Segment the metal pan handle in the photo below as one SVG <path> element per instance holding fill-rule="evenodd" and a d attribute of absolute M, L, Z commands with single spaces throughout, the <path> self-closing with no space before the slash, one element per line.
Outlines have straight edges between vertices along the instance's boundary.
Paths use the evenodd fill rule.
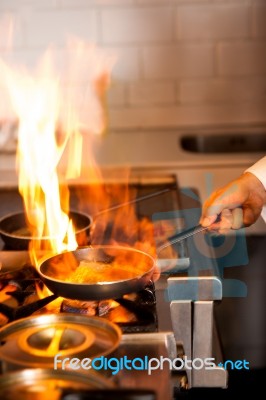
<path fill-rule="evenodd" d="M 210 226 L 204 227 L 200 224 L 198 225 L 190 228 L 180 233 L 173 235 L 167 239 L 167 243 L 165 243 L 157 248 L 157 255 L 164 249 L 172 245 L 182 241 L 188 238 L 206 230 L 211 227 Z M 214 222 L 215 223 L 219 222 L 221 218 L 220 219 L 220 215 L 218 215 L 218 216 Z"/>

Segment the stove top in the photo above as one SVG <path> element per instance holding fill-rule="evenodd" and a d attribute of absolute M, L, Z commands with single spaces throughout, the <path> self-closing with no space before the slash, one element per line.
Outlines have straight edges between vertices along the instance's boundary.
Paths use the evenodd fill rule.
<path fill-rule="evenodd" d="M 185 354 L 189 357 L 204 355 L 198 350 L 202 348 L 209 352 L 212 348 L 213 300 L 221 298 L 221 282 L 213 276 L 216 272 L 209 266 L 200 274 L 195 265 L 190 263 L 190 248 L 188 243 L 182 242 L 171 247 L 156 261 L 162 270 L 159 278 L 137 293 L 131 293 L 120 298 L 89 302 L 63 299 L 44 292 L 45 287 L 30 261 L 28 252 L 8 249 L 3 241 L 0 241 L 0 324 L 4 328 L 24 317 L 32 318 L 49 315 L 81 315 L 100 319 L 116 325 L 122 331 L 121 341 L 113 355 L 117 360 L 132 359 L 143 360 L 147 359 L 158 360 L 165 358 L 172 360 Z M 175 176 L 146 176 L 142 174 L 127 185 L 111 182 L 105 185 L 104 190 L 107 201 L 100 205 L 95 194 L 95 187 L 84 184 L 70 186 L 70 208 L 92 216 L 96 229 L 90 239 L 92 245 L 100 242 L 97 227 L 108 203 L 108 221 L 104 226 L 104 233 L 101 237 L 101 244 L 109 243 L 114 234 L 113 222 L 121 205 L 116 193 L 125 194 L 122 200 L 124 208 L 132 204 L 131 198 L 140 199 L 133 202 L 140 228 L 133 232 L 129 228 L 125 233 L 118 229 L 115 233 L 118 242 L 124 240 L 127 245 L 143 249 L 144 237 L 148 235 L 153 247 L 159 245 L 176 232 L 182 230 L 184 221 L 179 215 L 173 219 L 173 214 L 182 207 L 195 209 L 199 206 L 195 195 L 182 198 Z M 169 368 L 154 368 L 151 374 L 140 368 L 121 368 L 117 374 L 107 378 L 108 386 L 111 381 L 114 386 L 111 390 L 124 390 L 124 396 L 120 399 L 170 400 L 174 398 L 174 389 L 178 391 L 192 386 L 193 380 L 198 384 L 213 381 L 216 386 L 224 386 L 226 379 L 220 370 L 215 370 L 208 381 L 201 371 L 192 377 L 190 371 L 183 369 L 174 371 Z M 23 210 L 21 198 L 16 188 L 2 189 L 0 191 L 0 218 L 8 214 Z M 46 373 L 39 371 L 40 379 L 46 379 Z M 137 394 L 126 392 L 137 388 L 141 391 Z M 2 367 L 2 374 L 6 375 L 11 371 Z M 194 335 L 198 337 L 198 341 L 193 340 Z M 124 225 L 128 222 L 124 215 Z M 104 384 L 100 388 L 107 390 Z M 151 235 L 150 225 L 154 230 Z M 171 265 L 170 271 L 165 266 Z M 101 390 L 96 392 L 101 396 Z M 195 298 L 200 294 L 201 298 Z"/>
<path fill-rule="evenodd" d="M 124 333 L 156 332 L 158 327 L 157 324 L 156 300 L 154 283 L 152 281 L 142 290 L 136 293 L 132 293 L 115 300 L 85 301 L 58 298 L 54 295 L 48 295 L 41 299 L 38 294 L 38 290 L 42 292 L 44 287 L 43 283 L 35 269 L 30 263 L 26 263 L 22 268 L 0 273 L 0 326 L 13 321 L 33 315 L 51 313 L 71 313 L 92 316 L 98 316 L 106 319 L 119 325 L 121 329 Z"/>
<path fill-rule="evenodd" d="M 27 251 L 16 251 L 9 248 L 1 239 L 0 246 L 0 261 L 3 267 L 0 282 L 1 317 L 0 322 L 8 321 L 27 316 L 42 309 L 42 312 L 52 311 L 80 313 L 92 316 L 99 315 L 119 324 L 124 332 L 157 332 L 156 298 L 153 281 L 142 291 L 124 296 L 118 303 L 111 299 L 99 302 L 84 302 L 64 299 L 59 306 L 48 304 L 55 300 L 53 296 L 48 296 L 44 299 L 38 299 L 38 290 L 42 289 L 43 284 L 38 274 L 30 263 Z M 134 197 L 143 200 L 135 202 L 135 211 L 139 220 L 147 219 L 147 226 L 152 224 L 153 214 L 158 211 L 166 211 L 178 208 L 179 199 L 175 179 L 167 176 L 162 183 L 155 183 L 151 177 L 145 179 L 141 177 L 129 186 L 130 197 L 122 201 L 126 208 Z M 98 200 L 94 193 L 100 189 L 86 185 L 70 186 L 70 208 L 92 215 L 97 208 L 98 212 L 95 218 L 97 227 L 97 219 L 105 212 L 104 207 L 98 204 Z M 116 193 L 122 194 L 128 190 L 127 185 L 111 183 L 105 186 L 104 191 L 109 198 L 107 202 L 109 213 L 108 217 L 110 221 L 107 225 L 102 239 L 103 243 L 107 243 L 112 232 L 112 218 L 116 217 L 117 209 L 120 205 L 116 198 Z M 2 189 L 0 191 L 1 206 L 0 211 L 0 218 L 12 213 L 23 212 L 22 200 L 17 188 Z M 142 240 L 147 228 L 140 226 L 139 231 L 133 235 L 133 240 L 130 236 L 131 232 L 123 239 L 128 241 L 130 245 Z M 89 205 L 87 199 L 90 199 Z M 116 236 L 119 237 L 119 231 Z"/>
<path fill-rule="evenodd" d="M 1 239 L 0 244 L 0 263 L 1 267 L 0 284 L 0 324 L 3 328 L 16 321 L 27 318 L 35 318 L 41 315 L 78 315 L 101 318 L 118 326 L 122 333 L 121 342 L 114 355 L 118 360 L 126 356 L 132 359 L 138 357 L 138 359 L 168 357 L 176 354 L 176 342 L 172 330 L 162 330 L 159 321 L 158 308 L 155 283 L 151 281 L 144 289 L 136 293 L 131 293 L 115 300 L 111 299 L 98 301 L 80 301 L 58 298 L 52 294 L 43 295 L 45 287 L 37 272 L 30 262 L 28 252 L 9 249 Z M 179 207 L 179 201 L 175 177 L 164 177 L 156 180 L 152 177 L 145 178 L 142 176 L 129 185 L 129 197 L 125 196 L 124 203 L 130 203 L 132 198 L 143 199 L 135 203 L 135 211 L 139 220 L 147 220 L 151 225 L 154 213 L 174 210 Z M 122 369 L 116 376 L 111 376 L 111 381 L 115 383 L 116 389 L 128 391 L 138 388 L 146 400 L 173 399 L 172 375 L 170 370 L 156 371 L 148 376 L 146 371 Z M 93 194 L 95 189 L 84 185 L 76 185 L 70 188 L 70 208 L 92 216 L 95 221 L 105 208 L 98 205 L 97 198 Z M 110 221 L 106 226 L 102 243 L 109 243 L 112 230 L 112 220 L 116 215 L 117 207 L 119 203 L 116 197 L 117 192 L 126 191 L 126 185 L 110 183 L 104 189 L 108 200 Z M 11 213 L 23 211 L 22 201 L 16 188 L 2 189 L 0 191 L 0 218 Z M 138 232 L 139 238 L 128 233 L 126 239 L 129 245 L 142 240 L 142 229 L 147 229 L 144 222 Z M 5 365 L 2 369 L 2 373 L 6 374 L 10 372 L 10 368 Z M 123 397 L 138 399 L 137 393 L 133 393 L 135 397 Z M 184 370 L 179 377 L 185 376 Z M 116 232 L 120 240 L 120 232 Z"/>

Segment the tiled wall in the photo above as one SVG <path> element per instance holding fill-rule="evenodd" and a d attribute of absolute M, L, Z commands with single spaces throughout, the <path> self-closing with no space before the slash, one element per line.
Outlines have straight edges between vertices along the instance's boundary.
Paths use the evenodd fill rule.
<path fill-rule="evenodd" d="M 13 58 L 23 63 L 31 64 L 38 54 L 52 42 L 60 48 L 64 46 L 66 34 L 73 34 L 92 42 L 117 54 L 118 59 L 112 74 L 112 82 L 108 97 L 109 125 L 111 129 L 125 131 L 129 129 L 177 128 L 189 126 L 249 124 L 266 123 L 266 0 L 0 0 L 0 13 L 2 17 L 8 12 L 16 22 L 14 34 L 14 51 Z M 0 53 L 5 56 L 8 38 L 2 34 L 0 29 Z"/>

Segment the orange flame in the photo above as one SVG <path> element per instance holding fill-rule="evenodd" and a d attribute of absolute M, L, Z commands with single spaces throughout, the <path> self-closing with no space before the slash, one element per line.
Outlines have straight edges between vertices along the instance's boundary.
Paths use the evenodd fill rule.
<path fill-rule="evenodd" d="M 8 89 L 13 110 L 19 122 L 18 133 L 17 160 L 17 167 L 19 179 L 19 190 L 23 198 L 27 218 L 33 239 L 31 243 L 31 249 L 33 253 L 41 249 L 49 250 L 53 253 L 60 253 L 67 250 L 74 250 L 77 246 L 74 227 L 68 216 L 69 210 L 69 193 L 66 185 L 62 191 L 59 184 L 66 179 L 76 179 L 80 174 L 82 158 L 82 147 L 84 131 L 94 134 L 98 134 L 104 130 L 105 122 L 102 101 L 109 79 L 109 73 L 114 59 L 107 58 L 94 46 L 86 45 L 80 41 L 72 40 L 68 45 L 66 56 L 69 62 L 65 67 L 64 73 L 58 73 L 54 64 L 53 53 L 51 49 L 45 53 L 35 71 L 29 71 L 10 67 L 0 59 L 0 83 L 4 84 Z M 77 85 L 81 71 L 87 68 L 86 72 L 88 81 L 83 84 L 84 88 L 83 93 Z M 32 258 L 36 260 L 36 254 Z M 66 148 L 68 153 L 66 157 Z"/>
<path fill-rule="evenodd" d="M 72 222 L 69 218 L 69 204 L 70 194 L 68 183 L 80 176 L 91 183 L 83 195 L 78 196 L 80 201 L 79 208 L 93 215 L 95 223 L 91 233 L 92 244 L 108 244 L 133 247 L 155 256 L 156 252 L 153 225 L 150 220 L 143 218 L 139 221 L 136 214 L 135 205 L 130 202 L 137 195 L 133 187 L 129 188 L 130 172 L 124 168 L 124 177 L 119 171 L 119 181 L 124 183 L 118 183 L 115 176 L 112 182 L 112 191 L 104 182 L 99 169 L 94 161 L 93 152 L 90 146 L 93 135 L 102 133 L 107 123 L 104 105 L 104 97 L 109 81 L 110 70 L 114 63 L 114 57 L 106 56 L 95 47 L 78 40 L 71 40 L 64 54 L 60 72 L 58 71 L 55 52 L 51 49 L 45 53 L 34 71 L 29 71 L 24 68 L 13 68 L 0 59 L 0 83 L 8 89 L 12 111 L 18 121 L 17 167 L 19 178 L 19 189 L 24 201 L 25 210 L 32 237 L 31 248 L 32 263 L 36 265 L 42 261 L 43 253 L 39 254 L 39 250 L 45 250 L 45 256 L 56 254 L 76 249 L 77 245 L 75 232 Z M 61 270 L 56 269 L 56 276 L 63 279 L 68 271 L 75 267 L 72 260 L 64 260 Z M 141 264 L 139 258 L 137 265 L 130 260 L 130 267 L 140 268 Z M 123 269 L 129 268 L 127 259 L 122 261 Z M 119 209 L 112 206 L 122 203 L 129 204 Z M 82 155 L 86 157 L 85 166 L 82 162 Z M 40 297 L 43 295 L 38 291 Z"/>

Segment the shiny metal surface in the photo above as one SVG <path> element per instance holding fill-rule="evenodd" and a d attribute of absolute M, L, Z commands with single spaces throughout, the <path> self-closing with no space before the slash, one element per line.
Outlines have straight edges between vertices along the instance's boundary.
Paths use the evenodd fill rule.
<path fill-rule="evenodd" d="M 13 369 L 28 368 L 49 368 L 54 369 L 54 356 L 60 353 L 62 358 L 67 357 L 77 357 L 81 359 L 88 357 L 92 359 L 96 357 L 109 355 L 118 347 L 121 339 L 121 329 L 116 325 L 103 318 L 95 317 L 89 317 L 76 314 L 50 314 L 34 316 L 18 320 L 5 326 L 0 329 L 0 357 L 3 373 Z"/>
<path fill-rule="evenodd" d="M 127 355 L 131 359 L 147 356 L 151 358 L 157 358 L 164 357 L 172 359 L 181 356 L 193 357 L 196 350 L 203 343 L 204 350 L 209 348 L 214 339 L 211 331 L 206 333 L 206 338 L 204 338 L 204 329 L 211 329 L 212 323 L 204 324 L 204 314 L 207 321 L 212 321 L 212 307 L 194 308 L 194 303 L 200 300 L 207 301 L 214 301 L 222 298 L 222 290 L 219 272 L 212 257 L 208 257 L 209 261 L 200 272 L 196 263 L 197 259 L 193 254 L 186 242 L 180 242 L 182 252 L 178 251 L 180 257 L 174 261 L 174 269 L 167 269 L 173 260 L 158 258 L 155 263 L 162 267 L 163 273 L 155 283 L 156 306 L 158 321 L 158 332 L 145 333 L 124 334 L 119 345 L 113 354 L 117 356 Z M 165 362 L 164 369 L 154 370 L 149 376 L 146 371 L 122 369 L 115 377 L 118 386 L 122 388 L 129 387 L 150 388 L 156 391 L 157 400 L 173 400 L 173 388 L 192 388 L 201 381 L 211 387 L 219 381 L 223 386 L 225 381 L 222 377 L 217 380 L 206 377 L 192 376 L 189 370 L 171 371 Z M 158 203 L 153 200 L 147 201 L 146 206 L 141 215 L 154 215 L 166 201 L 158 198 Z M 190 278 L 187 286 L 191 289 L 185 294 L 189 298 L 184 298 L 180 289 L 187 277 Z M 0 252 L 0 263 L 2 258 L 4 271 L 8 266 L 8 259 L 3 252 Z M 166 203 L 166 210 L 178 210 L 178 202 Z M 17 257 L 14 253 L 13 257 L 16 266 L 20 263 Z M 196 236 L 198 241 L 204 236 L 200 234 Z M 169 297 L 169 293 L 173 293 L 173 298 Z M 197 343 L 195 335 L 199 335 Z"/>
<path fill-rule="evenodd" d="M 214 327 L 215 323 L 213 309 L 214 305 L 213 301 L 196 301 L 193 305 L 194 312 L 193 337 L 193 359 L 199 358 L 203 360 L 204 358 L 214 357 L 214 339 L 213 341 Z M 209 387 L 226 388 L 227 386 L 228 372 L 222 367 L 217 366 L 209 370 L 204 369 L 192 369 L 192 387 Z M 220 360 L 215 359 L 217 365 Z"/>
<path fill-rule="evenodd" d="M 1 399 L 8 400 L 16 399 L 17 400 L 56 400 L 60 399 L 65 390 L 79 390 L 102 389 L 113 388 L 114 386 L 113 382 L 99 375 L 93 374 L 82 374 L 75 371 L 65 371 L 36 368 L 37 369 L 26 369 L 7 373 L 0 376 L 0 387 Z"/>
<path fill-rule="evenodd" d="M 115 354 L 118 358 L 126 354 L 129 359 L 139 358 L 143 360 L 146 356 L 149 360 L 154 359 L 159 360 L 165 358 L 174 359 L 177 355 L 175 338 L 172 332 L 158 332 L 160 333 L 132 334 L 123 335 L 121 343 Z M 129 386 L 139 388 L 146 388 L 155 390 L 157 395 L 157 400 L 169 400 L 173 398 L 173 392 L 174 384 L 180 384 L 178 383 L 186 373 L 182 371 L 177 378 L 177 375 L 174 382 L 172 379 L 172 372 L 166 361 L 162 368 L 152 370 L 149 375 L 147 371 L 137 370 L 132 371 L 124 369 L 118 374 L 118 384 L 125 387 Z"/>
<path fill-rule="evenodd" d="M 154 271 L 155 265 L 154 259 L 148 254 L 133 248 L 118 246 L 95 246 L 78 249 L 72 252 L 66 252 L 47 259 L 37 267 L 38 272 L 46 285 L 53 293 L 66 298 L 82 300 L 93 300 L 112 299 L 119 298 L 125 294 L 131 293 L 143 289 L 152 277 Z M 77 268 L 82 261 L 107 264 L 112 268 L 112 261 L 118 257 L 124 257 L 126 263 L 122 265 L 121 274 L 121 278 L 113 281 L 104 281 L 104 275 L 102 281 L 95 283 L 77 283 L 68 280 L 71 272 Z M 127 264 L 132 270 L 133 266 L 137 271 L 132 273 L 130 278 L 123 278 L 122 272 L 127 270 Z M 58 265 L 64 269 L 64 279 L 57 278 L 57 272 L 55 269 Z M 63 267 L 69 264 L 69 257 L 71 261 L 70 271 Z M 107 256 L 109 252 L 112 256 Z"/>

